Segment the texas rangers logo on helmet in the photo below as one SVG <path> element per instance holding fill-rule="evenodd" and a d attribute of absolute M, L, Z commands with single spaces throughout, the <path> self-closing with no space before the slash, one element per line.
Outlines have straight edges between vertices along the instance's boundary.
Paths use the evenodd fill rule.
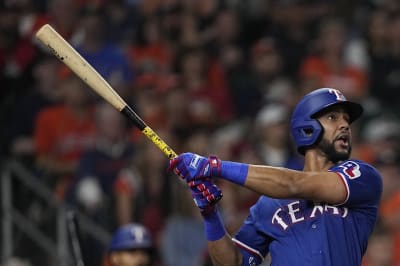
<path fill-rule="evenodd" d="M 138 242 L 142 242 L 144 240 L 145 236 L 145 232 L 143 228 L 141 227 L 133 227 L 131 230 L 132 237 L 133 236 L 136 240 Z"/>
<path fill-rule="evenodd" d="M 343 93 L 340 91 L 336 89 L 329 89 L 329 93 L 334 94 L 335 94 L 336 98 L 336 100 L 341 101 L 346 101 L 346 99 Z"/>

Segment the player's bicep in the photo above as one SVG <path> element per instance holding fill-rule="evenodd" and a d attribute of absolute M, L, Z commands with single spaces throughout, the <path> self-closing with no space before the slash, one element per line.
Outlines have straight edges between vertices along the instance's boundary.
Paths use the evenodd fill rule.
<path fill-rule="evenodd" d="M 334 172 L 314 173 L 306 173 L 306 179 L 305 177 L 303 183 L 300 187 L 299 192 L 301 197 L 310 200 L 336 205 L 345 202 L 348 197 L 349 193 L 348 188 L 345 182 L 339 174 Z"/>
<path fill-rule="evenodd" d="M 331 171 L 323 173 L 321 172 L 312 173 L 314 172 L 304 173 L 305 177 L 300 179 L 300 191 L 299 193 L 302 198 L 328 203 L 334 205 L 349 204 L 354 206 L 368 202 L 375 204 L 379 201 L 382 188 L 382 182 L 379 173 L 372 167 L 364 163 L 357 161 L 346 161 L 329 170 Z"/>

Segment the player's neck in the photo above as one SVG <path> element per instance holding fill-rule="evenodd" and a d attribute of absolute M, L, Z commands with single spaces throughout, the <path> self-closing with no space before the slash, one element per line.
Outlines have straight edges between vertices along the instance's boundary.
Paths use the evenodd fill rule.
<path fill-rule="evenodd" d="M 319 151 L 315 149 L 308 149 L 305 154 L 304 167 L 303 171 L 322 171 L 327 170 L 335 164 L 327 158 L 326 155 L 323 154 Z"/>

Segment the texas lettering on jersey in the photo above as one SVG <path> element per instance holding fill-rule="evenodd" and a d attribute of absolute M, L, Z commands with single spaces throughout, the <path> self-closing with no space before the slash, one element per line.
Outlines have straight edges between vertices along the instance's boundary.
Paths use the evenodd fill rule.
<path fill-rule="evenodd" d="M 314 202 L 314 207 L 312 208 L 307 207 L 306 209 L 302 209 L 300 199 L 287 204 L 282 207 L 277 209 L 274 213 L 271 220 L 272 224 L 279 224 L 284 231 L 291 225 L 306 221 L 315 218 L 320 215 L 331 215 L 340 216 L 344 219 L 348 213 L 348 208 L 344 207 L 337 207 L 326 204 L 315 204 Z M 342 171 L 338 172 L 343 178 L 343 174 L 344 176 L 350 179 L 354 179 L 361 176 L 360 166 L 356 162 L 352 161 L 348 161 L 338 166 Z"/>
<path fill-rule="evenodd" d="M 314 208 L 308 208 L 304 210 L 300 207 L 302 202 L 298 201 L 294 201 L 284 206 L 277 209 L 272 217 L 271 222 L 273 224 L 278 225 L 284 230 L 285 230 L 292 225 L 300 223 L 305 221 L 309 222 L 311 218 L 312 219 L 317 217 L 321 215 L 331 215 L 340 216 L 344 219 L 348 213 L 348 208 L 344 207 L 337 207 L 326 204 L 323 205 L 319 204 L 314 204 Z"/>

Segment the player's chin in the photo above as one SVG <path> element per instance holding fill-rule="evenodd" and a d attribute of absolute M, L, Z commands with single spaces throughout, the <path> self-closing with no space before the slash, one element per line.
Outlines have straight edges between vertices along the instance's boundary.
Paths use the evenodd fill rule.
<path fill-rule="evenodd" d="M 336 149 L 336 152 L 339 154 L 344 155 L 342 156 L 349 155 L 350 155 L 351 149 L 347 148 L 348 149 Z"/>
<path fill-rule="evenodd" d="M 350 157 L 351 151 L 351 147 L 347 147 L 349 148 L 337 148 L 336 151 L 336 157 L 340 158 L 340 160 L 346 160 Z"/>

